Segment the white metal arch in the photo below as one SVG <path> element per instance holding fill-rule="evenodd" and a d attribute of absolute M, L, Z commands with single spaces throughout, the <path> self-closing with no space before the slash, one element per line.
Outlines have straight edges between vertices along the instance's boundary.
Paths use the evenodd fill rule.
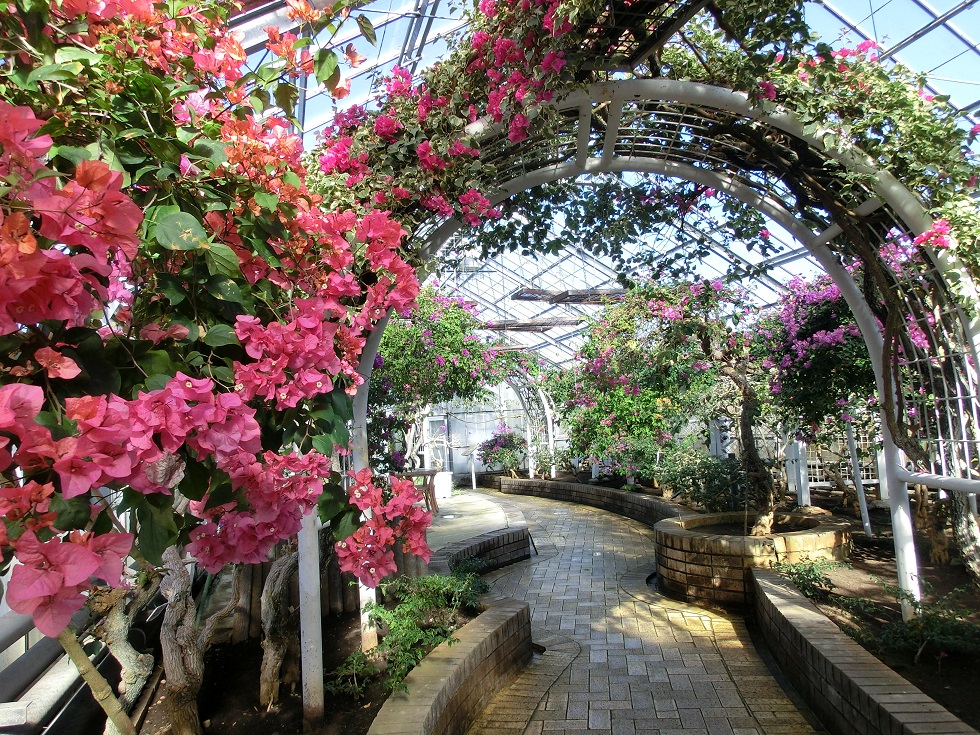
<path fill-rule="evenodd" d="M 857 209 L 862 216 L 884 208 L 913 235 L 929 230 L 933 223 L 917 199 L 890 173 L 879 170 L 857 149 L 826 150 L 819 135 L 806 134 L 798 118 L 783 109 L 769 111 L 754 105 L 744 93 L 692 82 L 663 79 L 646 79 L 599 83 L 573 92 L 555 105 L 558 113 L 578 112 L 575 156 L 565 161 L 530 171 L 499 184 L 492 198 L 496 204 L 517 193 L 552 181 L 587 174 L 632 172 L 658 174 L 691 181 L 723 191 L 753 207 L 780 224 L 810 252 L 840 289 L 860 328 L 874 366 L 879 393 L 883 395 L 886 385 L 883 374 L 884 340 L 877 321 L 857 284 L 827 245 L 843 231 L 836 224 L 815 235 L 778 197 L 748 185 L 728 173 L 656 155 L 623 156 L 616 153 L 624 107 L 635 102 L 672 102 L 725 112 L 788 134 L 851 171 L 873 176 L 875 189 Z M 906 481 L 913 480 L 927 485 L 952 487 L 949 479 L 928 473 L 910 474 L 883 415 L 884 475 L 890 501 L 900 585 L 917 599 L 920 595 Z M 450 219 L 431 231 L 420 250 L 432 258 L 463 224 Z M 600 154 L 594 155 L 595 137 L 592 120 L 597 105 L 603 105 L 607 116 Z M 500 129 L 485 119 L 468 126 L 467 132 L 483 140 L 499 137 Z M 968 344 L 959 346 L 972 356 L 976 366 L 977 321 L 968 322 L 959 314 Z M 980 492 L 980 481 L 970 477 L 968 465 L 954 484 L 958 490 Z M 957 266 L 947 253 L 935 259 L 941 277 Z M 976 293 L 968 279 L 965 287 Z M 976 385 L 975 373 L 968 378 Z"/>

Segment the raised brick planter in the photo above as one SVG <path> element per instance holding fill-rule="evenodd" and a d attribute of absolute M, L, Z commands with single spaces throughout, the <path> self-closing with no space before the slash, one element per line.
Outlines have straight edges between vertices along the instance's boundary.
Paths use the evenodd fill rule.
<path fill-rule="evenodd" d="M 487 565 L 480 570 L 481 574 L 530 558 L 530 535 L 526 526 L 518 526 L 488 532 L 474 537 L 449 544 L 432 554 L 429 564 L 429 570 L 436 574 L 449 574 L 454 563 L 469 558 L 481 558 L 487 560 Z"/>
<path fill-rule="evenodd" d="M 828 729 L 836 735 L 958 735 L 975 731 L 893 671 L 852 640 L 827 618 L 788 581 L 771 570 L 752 569 L 752 578 L 755 618 L 768 645 L 786 676 Z"/>
<path fill-rule="evenodd" d="M 457 642 L 450 646 L 444 643 L 432 651 L 404 680 L 409 692 L 395 692 L 383 705 L 367 735 L 462 735 L 498 691 L 510 681 L 513 674 L 532 657 L 529 604 L 509 599 L 497 599 L 479 616 L 456 632 Z"/>
<path fill-rule="evenodd" d="M 500 491 L 506 494 L 518 494 L 535 496 L 587 505 L 610 511 L 652 526 L 661 520 L 668 518 L 687 517 L 700 515 L 685 507 L 652 495 L 597 486 L 575 483 L 544 480 L 531 480 L 500 477 Z"/>
<path fill-rule="evenodd" d="M 813 527 L 762 537 L 716 534 L 699 531 L 700 526 L 744 522 L 744 513 L 737 512 L 696 515 L 660 521 L 655 526 L 657 550 L 657 571 L 661 589 L 686 600 L 738 606 L 747 604 L 747 570 L 752 567 L 767 568 L 775 562 L 795 563 L 806 557 L 813 559 L 822 558 L 845 559 L 850 549 L 850 536 L 846 523 L 785 514 L 777 515 L 777 521 L 787 523 L 795 520 L 812 523 Z"/>

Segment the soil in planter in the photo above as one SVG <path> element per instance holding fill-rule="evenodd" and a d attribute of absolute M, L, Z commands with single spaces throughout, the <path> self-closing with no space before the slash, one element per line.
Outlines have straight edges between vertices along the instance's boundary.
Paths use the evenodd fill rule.
<path fill-rule="evenodd" d="M 976 694 L 980 689 L 980 656 L 961 654 L 946 655 L 927 646 L 915 664 L 913 655 L 888 655 L 872 650 L 881 660 L 908 681 L 972 727 L 980 730 L 980 698 Z M 900 606 L 896 599 L 883 588 L 882 581 L 892 585 L 897 584 L 893 543 L 890 538 L 866 538 L 858 526 L 852 533 L 853 547 L 848 565 L 830 570 L 827 575 L 835 585 L 835 595 L 869 601 L 886 609 L 888 613 L 877 621 L 862 618 L 862 626 L 874 637 L 889 619 L 900 619 Z M 933 597 L 949 594 L 955 590 L 965 589 L 965 596 L 957 601 L 957 606 L 974 611 L 969 620 L 980 624 L 980 594 L 961 564 L 955 558 L 952 564 L 938 565 L 924 561 L 925 539 L 917 539 L 920 575 L 928 583 Z M 817 601 L 817 606 L 829 617 L 842 626 L 853 625 L 853 617 L 831 604 Z M 887 511 L 872 512 L 872 522 L 887 523 Z"/>
<path fill-rule="evenodd" d="M 263 649 L 257 639 L 240 644 L 217 646 L 207 653 L 204 680 L 199 699 L 199 709 L 206 735 L 297 735 L 304 733 L 301 688 L 291 695 L 288 687 L 283 688 L 279 710 L 269 712 L 258 706 L 259 683 L 258 678 Z M 374 680 L 362 700 L 354 701 L 349 697 L 326 694 L 324 724 L 308 735 L 365 735 L 389 693 L 381 680 Z M 358 614 L 349 614 L 344 616 L 332 616 L 324 620 L 324 670 L 329 673 L 360 646 Z M 170 732 L 165 704 L 159 692 L 141 730 L 141 735 L 164 735 Z"/>
<path fill-rule="evenodd" d="M 746 531 L 751 531 L 755 516 L 751 516 L 747 525 L 740 523 L 725 523 L 713 524 L 693 527 L 689 530 L 708 535 L 721 535 L 744 536 L 750 535 Z M 776 533 L 785 533 L 803 530 L 807 527 L 792 523 L 775 523 L 771 532 Z"/>

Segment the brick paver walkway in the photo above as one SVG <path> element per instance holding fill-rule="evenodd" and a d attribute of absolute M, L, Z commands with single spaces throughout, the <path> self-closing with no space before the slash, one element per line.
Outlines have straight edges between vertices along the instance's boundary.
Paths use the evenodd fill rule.
<path fill-rule="evenodd" d="M 531 497 L 493 495 L 515 505 L 524 513 L 540 556 L 488 575 L 497 593 L 530 602 L 535 642 L 545 648 L 509 688 L 500 693 L 470 730 L 469 735 L 734 735 L 794 735 L 816 732 L 782 690 L 757 655 L 741 620 L 666 599 L 648 589 L 644 581 L 653 568 L 654 542 L 651 528 L 604 511 Z"/>

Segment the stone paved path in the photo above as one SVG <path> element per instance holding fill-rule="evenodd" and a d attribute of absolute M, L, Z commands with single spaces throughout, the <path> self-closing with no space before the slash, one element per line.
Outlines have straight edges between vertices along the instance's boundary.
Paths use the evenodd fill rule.
<path fill-rule="evenodd" d="M 510 687 L 499 693 L 467 735 L 717 735 L 793 735 L 820 732 L 812 727 L 780 687 L 756 654 L 742 620 L 669 600 L 649 590 L 644 581 L 653 567 L 654 545 L 652 529 L 604 511 L 537 498 L 493 495 L 494 502 L 511 503 L 524 513 L 540 556 L 488 575 L 497 593 L 530 602 L 535 643 L 546 647 Z"/>

